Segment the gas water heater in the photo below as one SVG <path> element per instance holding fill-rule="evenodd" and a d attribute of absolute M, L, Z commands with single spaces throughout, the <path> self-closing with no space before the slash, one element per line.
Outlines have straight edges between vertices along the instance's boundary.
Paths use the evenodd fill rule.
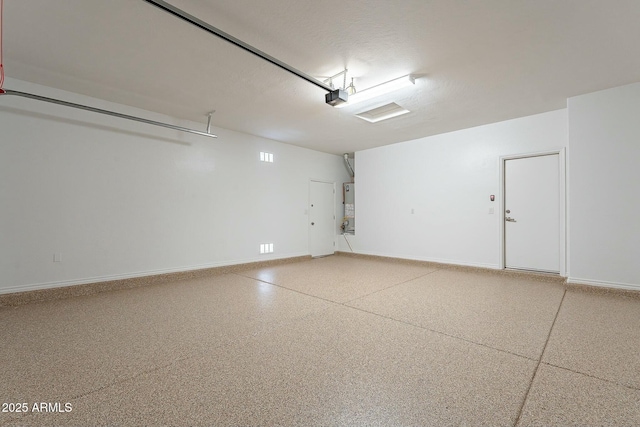
<path fill-rule="evenodd" d="M 355 185 L 353 182 L 343 183 L 343 199 L 344 213 L 341 227 L 343 232 L 347 234 L 355 234 Z"/>

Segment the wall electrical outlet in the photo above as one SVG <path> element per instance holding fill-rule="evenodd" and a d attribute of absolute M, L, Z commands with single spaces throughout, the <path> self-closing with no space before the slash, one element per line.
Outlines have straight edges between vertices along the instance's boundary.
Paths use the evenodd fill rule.
<path fill-rule="evenodd" d="M 60 253 L 54 253 L 53 258 L 53 262 L 62 262 L 62 254 Z"/>
<path fill-rule="evenodd" d="M 491 214 L 494 214 L 494 208 L 489 208 L 489 212 L 487 213 Z"/>

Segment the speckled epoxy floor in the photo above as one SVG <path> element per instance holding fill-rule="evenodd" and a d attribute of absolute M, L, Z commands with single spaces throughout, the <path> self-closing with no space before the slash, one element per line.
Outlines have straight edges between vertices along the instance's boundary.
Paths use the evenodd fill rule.
<path fill-rule="evenodd" d="M 379 260 L 337 256 L 157 285 L 0 309 L 0 359 L 3 371 L 0 381 L 0 401 L 8 403 L 28 403 L 29 414 L 0 412 L 0 425 L 137 425 L 305 425 L 387 426 L 408 425 L 640 425 L 640 299 L 622 295 L 590 293 L 528 278 Z M 33 413 L 33 404 L 41 402 L 71 404 L 71 412 Z"/>

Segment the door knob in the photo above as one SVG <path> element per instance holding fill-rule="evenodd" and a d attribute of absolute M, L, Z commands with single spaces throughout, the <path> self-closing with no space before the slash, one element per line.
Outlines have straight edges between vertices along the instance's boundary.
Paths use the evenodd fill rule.
<path fill-rule="evenodd" d="M 316 224 L 314 223 L 313 221 L 311 224 L 312 226 Z"/>
<path fill-rule="evenodd" d="M 518 222 L 514 219 L 509 217 L 506 217 L 505 220 L 509 222 Z"/>

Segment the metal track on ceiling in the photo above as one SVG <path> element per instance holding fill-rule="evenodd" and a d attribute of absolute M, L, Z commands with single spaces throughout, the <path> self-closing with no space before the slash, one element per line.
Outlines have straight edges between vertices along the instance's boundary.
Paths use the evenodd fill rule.
<path fill-rule="evenodd" d="M 287 64 L 221 30 L 178 8 L 163 0 L 143 0 L 148 3 L 205 31 L 222 39 L 271 63 L 276 66 L 285 70 L 328 92 L 334 91 L 330 86 Z"/>
<path fill-rule="evenodd" d="M 334 91 L 331 87 L 299 70 L 215 27 L 162 0 L 143 0 L 154 6 L 193 25 L 265 60 L 276 66 L 289 72 L 304 80 L 329 92 Z M 206 132 L 169 124 L 116 112 L 34 94 L 6 89 L 0 89 L 0 95 L 16 96 L 88 111 L 96 113 L 144 123 L 208 137 L 217 138 L 217 135 L 210 133 L 211 113 L 208 115 L 209 119 Z"/>

